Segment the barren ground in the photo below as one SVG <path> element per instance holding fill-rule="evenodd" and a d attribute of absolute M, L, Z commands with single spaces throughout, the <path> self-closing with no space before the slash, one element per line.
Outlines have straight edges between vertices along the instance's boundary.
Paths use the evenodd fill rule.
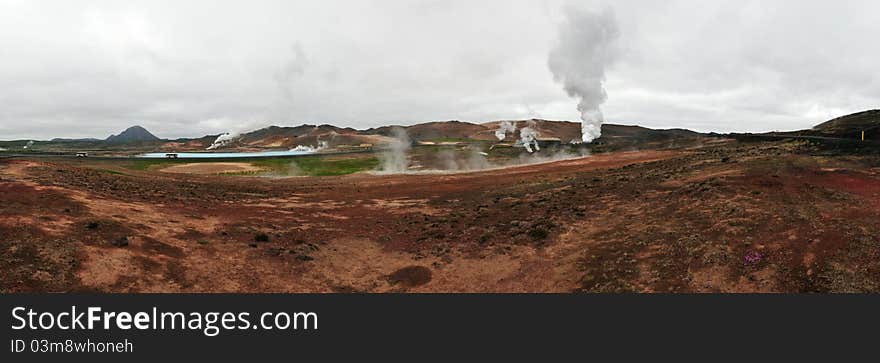
<path fill-rule="evenodd" d="M 113 169 L 111 173 L 70 159 L 0 159 L 0 291 L 209 292 L 805 292 L 880 291 L 880 157 L 828 154 L 798 143 L 741 143 L 726 141 L 688 149 L 610 153 L 586 158 L 466 174 L 269 178 L 199 175 Z"/>
<path fill-rule="evenodd" d="M 170 173 L 195 174 L 207 174 L 211 175 L 231 173 L 254 172 L 264 170 L 250 163 L 242 162 L 197 162 L 195 163 L 179 164 L 166 167 L 161 169 L 160 171 Z"/>

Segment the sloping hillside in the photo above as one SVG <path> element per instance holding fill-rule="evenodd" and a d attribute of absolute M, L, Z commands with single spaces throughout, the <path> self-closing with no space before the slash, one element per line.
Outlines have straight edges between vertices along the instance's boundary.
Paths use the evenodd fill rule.
<path fill-rule="evenodd" d="M 202 150 L 203 150 L 210 146 L 219 135 L 208 135 L 197 139 L 184 138 L 168 141 L 162 144 L 159 149 L 162 151 Z"/>
<path fill-rule="evenodd" d="M 615 137 L 624 137 L 637 138 L 646 141 L 659 141 L 677 138 L 691 138 L 701 136 L 700 133 L 684 129 L 652 129 L 639 126 L 634 126 L 606 124 L 602 126 L 603 136 L 608 138 Z"/>
<path fill-rule="evenodd" d="M 486 127 L 486 131 L 480 133 L 473 138 L 479 139 L 492 140 L 497 140 L 494 133 L 502 122 L 512 122 L 516 126 L 517 130 L 527 126 L 535 129 L 538 133 L 540 138 L 557 138 L 566 143 L 575 140 L 580 140 L 581 136 L 581 124 L 577 122 L 563 121 L 555 121 L 536 119 L 531 120 L 517 120 L 495 121 L 481 124 Z M 505 140 L 514 140 L 520 136 L 518 132 L 514 134 L 508 133 Z"/>
<path fill-rule="evenodd" d="M 322 144 L 333 147 L 344 145 L 354 145 L 384 143 L 389 139 L 379 135 L 364 135 L 351 128 L 342 128 L 331 125 L 306 125 L 291 127 L 272 126 L 242 134 L 237 138 L 218 149 L 253 148 L 293 148 L 297 146 L 318 146 Z"/>
<path fill-rule="evenodd" d="M 876 140 L 880 139 L 880 110 L 875 109 L 856 113 L 836 118 L 818 125 L 813 128 L 813 130 L 825 135 L 848 138 L 860 138 L 863 130 L 867 139 Z"/>
<path fill-rule="evenodd" d="M 436 122 L 425 123 L 404 127 L 410 138 L 417 141 L 435 139 L 446 139 L 497 140 L 495 133 L 502 122 L 512 122 L 518 130 L 528 126 L 536 130 L 541 138 L 557 138 L 565 143 L 581 139 L 581 126 L 579 122 L 533 119 L 531 120 L 501 120 L 477 124 L 458 121 Z M 700 136 L 700 134 L 692 131 L 679 129 L 663 130 L 657 130 L 641 127 L 606 124 L 602 126 L 603 136 L 596 142 L 606 141 L 610 138 L 629 138 L 639 141 L 659 141 L 678 138 L 690 138 Z M 378 134 L 390 137 L 392 126 L 363 130 L 361 134 Z M 514 133 L 507 133 L 505 140 L 510 141 L 516 140 L 519 136 L 518 131 Z"/>
<path fill-rule="evenodd" d="M 454 120 L 452 121 L 444 121 L 423 123 L 410 126 L 385 126 L 367 129 L 360 132 L 361 134 L 372 135 L 393 136 L 393 129 L 400 127 L 406 129 L 408 135 L 411 139 L 416 141 L 436 139 L 468 139 L 478 133 L 485 131 L 487 129 L 482 125 Z"/>

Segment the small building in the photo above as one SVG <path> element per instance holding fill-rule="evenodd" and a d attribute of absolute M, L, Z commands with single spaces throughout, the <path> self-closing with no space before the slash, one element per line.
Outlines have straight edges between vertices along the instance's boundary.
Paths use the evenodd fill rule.
<path fill-rule="evenodd" d="M 86 152 L 76 152 L 76 154 L 75 154 L 77 158 L 84 158 L 88 157 L 88 153 Z"/>
<path fill-rule="evenodd" d="M 173 159 L 177 159 L 179 155 L 176 153 L 166 153 L 165 156 L 166 158 Z"/>

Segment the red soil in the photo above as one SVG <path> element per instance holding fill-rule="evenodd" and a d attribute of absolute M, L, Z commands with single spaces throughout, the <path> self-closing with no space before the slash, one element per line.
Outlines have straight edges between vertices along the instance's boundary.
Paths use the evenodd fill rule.
<path fill-rule="evenodd" d="M 119 176 L 62 161 L 0 160 L 2 283 L 2 291 L 297 291 L 418 291 L 643 291 L 873 291 L 880 290 L 877 198 L 880 179 L 872 170 L 874 160 L 833 159 L 820 166 L 799 150 L 772 144 L 719 144 L 687 150 L 604 154 L 588 158 L 463 174 L 323 177 L 275 179 L 186 175 L 131 171 Z M 111 243 L 128 236 L 127 247 Z"/>

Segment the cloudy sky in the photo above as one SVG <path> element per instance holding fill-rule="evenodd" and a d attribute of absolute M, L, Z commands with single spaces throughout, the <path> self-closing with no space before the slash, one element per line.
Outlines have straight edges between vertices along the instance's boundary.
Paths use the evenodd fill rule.
<path fill-rule="evenodd" d="M 454 1 L 446 0 L 304 1 L 72 1 L 0 0 L 0 139 L 68 137 L 102 137 L 138 123 L 162 137 L 182 137 L 251 129 L 273 124 L 329 123 L 356 128 L 454 119 L 478 122 L 500 119 L 540 118 L 578 120 L 577 100 L 569 97 L 548 69 L 548 54 L 556 43 L 569 1 Z M 878 45 L 880 1 L 671 1 L 607 1 L 619 25 L 613 60 L 606 69 L 608 100 L 603 107 L 608 122 L 665 128 L 682 127 L 703 131 L 762 131 L 806 128 L 831 117 L 879 106 L 880 94 L 880 49 Z M 594 7 L 578 0 L 576 6 Z"/>

